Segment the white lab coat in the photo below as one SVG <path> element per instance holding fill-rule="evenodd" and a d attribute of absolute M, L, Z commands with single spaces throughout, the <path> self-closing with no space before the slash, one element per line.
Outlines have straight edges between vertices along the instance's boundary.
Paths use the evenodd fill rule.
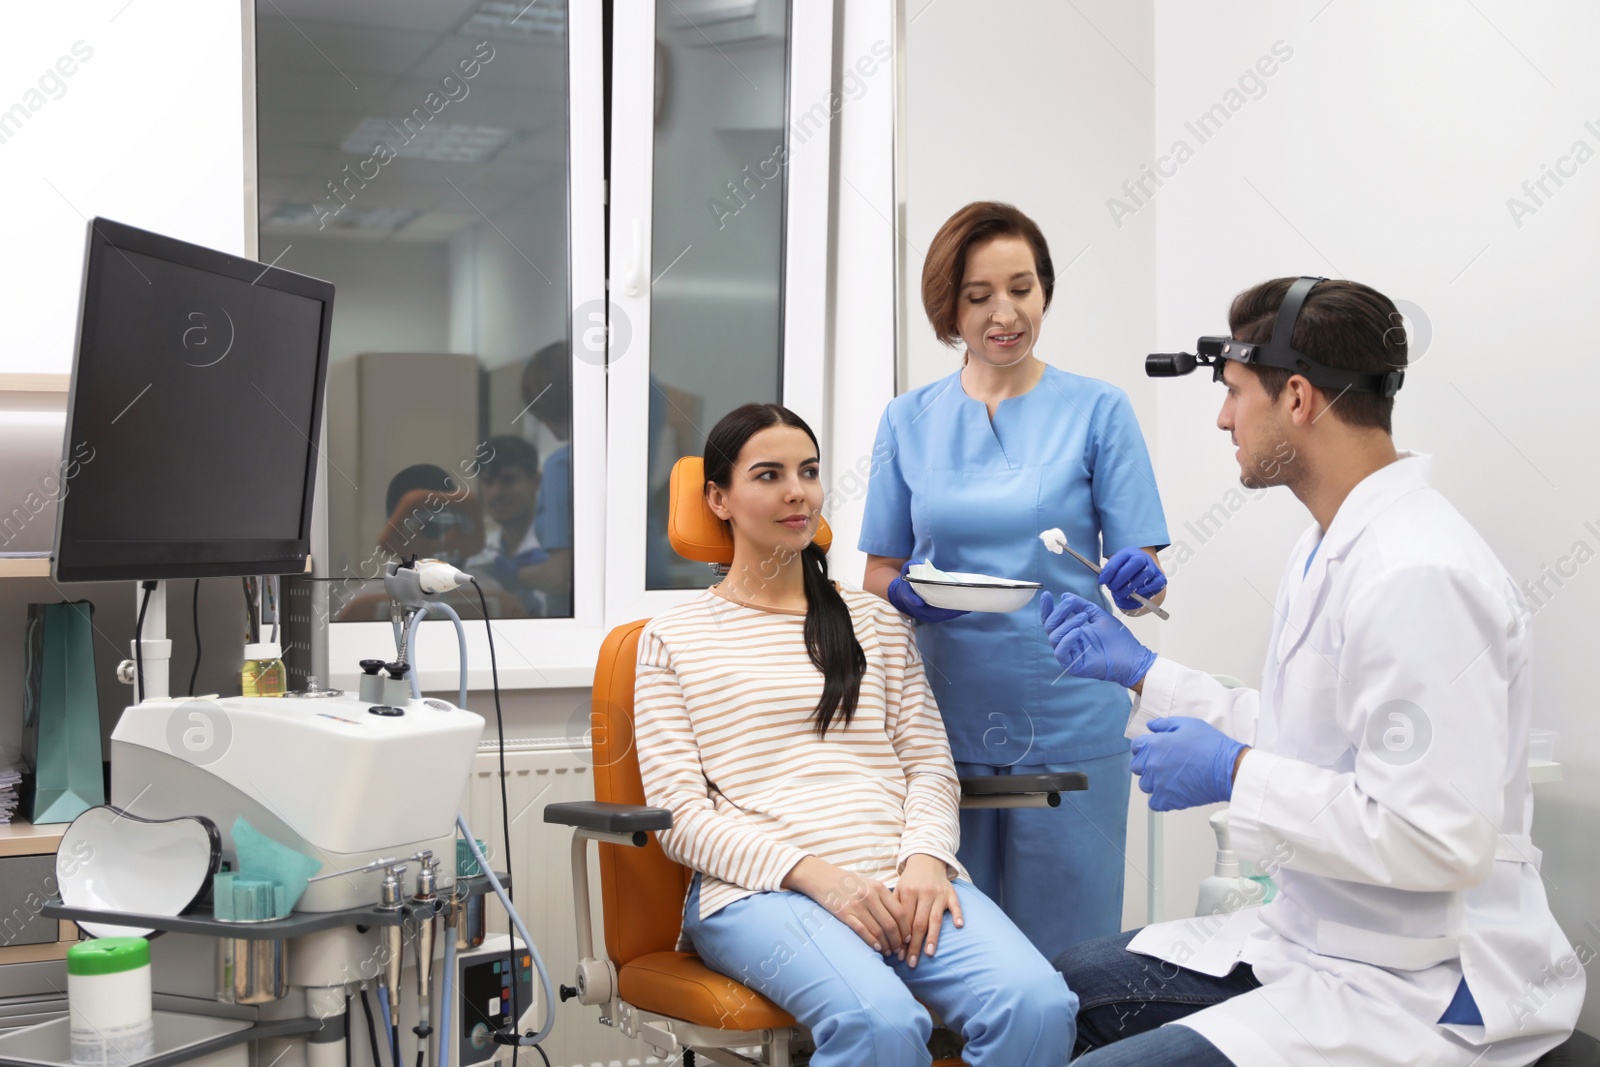
<path fill-rule="evenodd" d="M 1264 987 L 1184 1019 L 1238 1065 L 1525 1065 L 1566 1038 L 1575 1025 L 1585 994 L 1584 968 L 1550 912 L 1529 833 L 1533 808 L 1525 752 L 1532 708 L 1528 613 L 1513 582 L 1479 535 L 1426 480 L 1427 457 L 1404 454 L 1354 487 L 1321 540 L 1315 525 L 1301 538 L 1281 580 L 1261 690 L 1227 689 L 1205 674 L 1159 658 L 1147 674 L 1128 734 L 1144 733 L 1147 720 L 1172 714 L 1199 717 L 1254 748 L 1240 766 L 1229 811 L 1233 849 L 1273 875 L 1281 891 L 1271 903 L 1223 917 L 1183 920 L 1147 927 L 1130 949 L 1215 976 L 1247 961 Z M 1464 973 L 1485 1025 L 1438 1025 Z"/>

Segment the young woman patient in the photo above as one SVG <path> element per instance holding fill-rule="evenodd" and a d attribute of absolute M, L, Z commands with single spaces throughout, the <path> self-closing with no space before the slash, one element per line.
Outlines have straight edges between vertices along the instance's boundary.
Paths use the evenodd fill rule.
<path fill-rule="evenodd" d="M 704 452 L 707 505 L 730 526 L 736 549 L 724 582 L 652 620 L 641 635 L 636 687 L 636 742 L 647 800 L 673 812 L 674 828 L 659 835 L 665 854 L 697 872 L 687 899 L 681 947 L 694 949 L 708 966 L 766 995 L 808 1027 L 815 1041 L 814 1067 L 927 1065 L 931 1021 L 924 1002 L 965 1039 L 965 1062 L 1010 1067 L 1061 1067 L 1072 1049 L 1077 997 L 998 907 L 973 887 L 956 859 L 959 789 L 948 744 L 909 625 L 890 605 L 872 594 L 835 587 L 823 552 L 813 543 L 823 499 L 816 437 L 801 418 L 781 405 L 749 404 L 725 416 L 710 433 Z"/>

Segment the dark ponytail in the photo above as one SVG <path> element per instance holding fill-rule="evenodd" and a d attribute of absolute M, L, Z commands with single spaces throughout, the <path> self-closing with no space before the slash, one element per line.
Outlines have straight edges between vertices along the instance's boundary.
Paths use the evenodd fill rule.
<path fill-rule="evenodd" d="M 867 662 L 855 632 L 848 607 L 830 578 L 826 555 L 813 541 L 804 548 L 800 559 L 808 608 L 803 630 L 809 658 L 824 677 L 824 689 L 813 716 L 822 737 L 838 715 L 848 727 L 855 713 Z M 760 430 L 780 425 L 802 429 L 817 446 L 816 435 L 799 415 L 778 404 L 745 404 L 720 420 L 708 435 L 703 455 L 706 483 L 714 483 L 726 491 L 731 485 L 734 465 L 746 442 Z"/>

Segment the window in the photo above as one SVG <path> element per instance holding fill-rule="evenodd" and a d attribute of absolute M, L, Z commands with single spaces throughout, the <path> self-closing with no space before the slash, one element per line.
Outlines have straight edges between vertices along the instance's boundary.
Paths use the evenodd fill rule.
<path fill-rule="evenodd" d="M 833 15 L 827 6 L 769 0 L 620 0 L 615 5 L 482 1 L 452 14 L 367 0 L 334 0 L 312 7 L 257 7 L 259 258 L 336 283 L 324 474 L 328 543 L 317 572 L 328 579 L 333 684 L 352 685 L 355 661 L 386 647 L 388 604 L 376 579 L 383 561 L 410 554 L 446 556 L 476 575 L 491 597 L 502 686 L 589 686 L 597 647 L 610 627 L 663 609 L 711 580 L 703 566 L 674 559 L 665 542 L 666 475 L 677 456 L 700 452 L 707 427 L 747 400 L 784 400 L 821 425 L 829 160 Z M 452 690 L 457 666 L 451 627 L 423 626 L 416 651 L 425 689 Z M 488 654 L 480 628 L 467 628 L 474 688 L 488 685 Z M 808 115 L 803 153 L 792 153 L 797 108 Z M 789 222 L 799 209 L 812 223 L 803 233 Z"/>
<path fill-rule="evenodd" d="M 384 561 L 415 555 L 445 559 L 477 576 L 496 618 L 570 618 L 573 612 L 572 387 L 569 329 L 567 5 L 551 0 L 515 13 L 488 2 L 462 14 L 458 6 L 423 5 L 401 10 L 379 0 L 332 0 L 301 16 L 270 4 L 257 7 L 260 259 L 336 285 L 328 391 L 327 483 L 329 611 L 335 621 L 384 621 L 389 616 L 379 577 Z M 456 606 L 478 611 L 470 589 Z"/>
<path fill-rule="evenodd" d="M 709 583 L 706 566 L 677 557 L 666 540 L 668 474 L 679 456 L 701 453 L 707 431 L 726 413 L 748 401 L 775 402 L 782 396 L 782 281 L 787 142 L 786 101 L 789 10 L 788 0 L 752 0 L 734 11 L 727 5 L 660 0 L 656 3 L 648 425 L 646 588 L 652 589 L 702 588 Z"/>

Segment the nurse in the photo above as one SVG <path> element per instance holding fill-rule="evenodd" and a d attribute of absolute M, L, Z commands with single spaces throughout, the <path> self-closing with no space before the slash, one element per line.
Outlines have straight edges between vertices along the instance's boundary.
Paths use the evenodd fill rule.
<path fill-rule="evenodd" d="M 924 307 L 939 341 L 966 350 L 960 370 L 891 401 L 879 426 L 859 548 L 869 556 L 863 584 L 917 623 L 917 638 L 961 776 L 1085 771 L 1090 789 L 1067 794 L 1061 809 L 963 810 L 959 858 L 977 883 L 1051 960 L 1074 943 L 1120 931 L 1129 779 L 1129 743 L 1122 734 L 1130 703 L 1122 686 L 1066 675 L 1054 658 L 1031 605 L 1010 614 L 952 612 L 931 607 L 904 580 L 909 563 L 929 558 L 939 568 L 1033 581 L 1098 599 L 1095 576 L 1069 556 L 1049 554 L 1037 534 L 1056 526 L 1087 557 L 1109 557 L 1103 577 L 1118 608 L 1137 614 L 1134 591 L 1159 602 L 1166 583 L 1154 555 L 1169 539 L 1147 449 L 1126 395 L 1113 385 L 1048 366 L 1036 353 L 1041 323 L 1052 299 L 1055 275 L 1047 244 L 1035 222 L 1011 205 L 978 201 L 946 221 L 929 248 L 922 281 Z"/>

